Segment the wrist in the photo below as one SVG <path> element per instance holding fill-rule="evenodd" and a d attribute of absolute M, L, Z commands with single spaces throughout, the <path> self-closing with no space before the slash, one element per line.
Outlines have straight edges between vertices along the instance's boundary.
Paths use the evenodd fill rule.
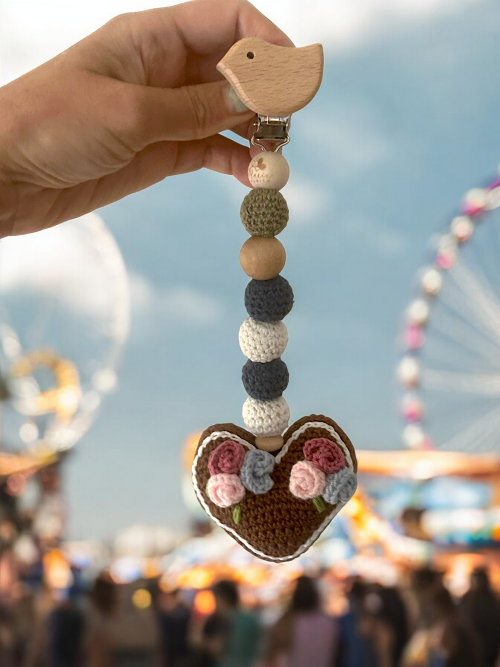
<path fill-rule="evenodd" d="M 17 207 L 16 202 L 17 198 L 16 193 L 17 189 L 15 185 L 4 182 L 0 179 L 0 238 L 3 238 L 12 235 L 14 227 Z"/>

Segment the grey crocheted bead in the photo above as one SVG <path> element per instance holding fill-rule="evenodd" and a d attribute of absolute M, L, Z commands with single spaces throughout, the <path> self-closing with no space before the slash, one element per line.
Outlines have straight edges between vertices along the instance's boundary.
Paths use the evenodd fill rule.
<path fill-rule="evenodd" d="M 263 401 L 273 400 L 281 396 L 284 390 L 288 387 L 289 375 L 286 364 L 280 359 L 276 359 L 267 363 L 252 362 L 249 359 L 243 367 L 242 374 L 242 380 L 247 394 L 253 398 Z"/>
<path fill-rule="evenodd" d="M 273 455 L 268 452 L 261 450 L 249 450 L 246 454 L 240 473 L 240 478 L 243 485 L 246 489 L 256 494 L 263 494 L 268 492 L 272 487 L 274 483 L 270 476 L 275 464 L 275 459 Z"/>
<path fill-rule="evenodd" d="M 286 279 L 279 275 L 269 280 L 261 281 L 253 280 L 248 283 L 245 292 L 245 306 L 249 315 L 256 320 L 266 322 L 274 322 L 282 320 L 291 311 L 294 301 L 294 297 L 292 289 L 290 285 Z"/>
<path fill-rule="evenodd" d="M 289 212 L 287 204 L 283 196 L 278 190 L 258 188 L 251 190 L 245 197 L 242 203 L 240 211 L 241 220 L 247 232 L 253 236 L 269 237 L 273 237 L 277 235 L 286 227 L 289 217 Z"/>
<path fill-rule="evenodd" d="M 348 468 L 346 467 L 334 473 L 326 474 L 326 485 L 323 494 L 323 498 L 329 503 L 334 505 L 339 503 L 346 504 L 355 493 L 357 486 L 357 476 Z"/>

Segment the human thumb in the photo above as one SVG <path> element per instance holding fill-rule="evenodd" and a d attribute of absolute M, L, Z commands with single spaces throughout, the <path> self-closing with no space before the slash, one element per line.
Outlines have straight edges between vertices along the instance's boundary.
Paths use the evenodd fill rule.
<path fill-rule="evenodd" d="M 200 139 L 214 135 L 237 125 L 246 119 L 250 119 L 254 113 L 241 102 L 229 84 L 224 81 L 164 89 L 144 86 L 143 98 L 144 104 L 142 111 L 145 117 L 143 125 L 145 145 L 159 141 L 184 141 Z"/>

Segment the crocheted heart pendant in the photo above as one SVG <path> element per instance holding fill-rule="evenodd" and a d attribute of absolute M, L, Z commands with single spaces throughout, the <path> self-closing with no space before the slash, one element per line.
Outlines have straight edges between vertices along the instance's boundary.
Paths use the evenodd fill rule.
<path fill-rule="evenodd" d="M 281 450 L 272 453 L 258 449 L 255 445 L 256 439 L 251 433 L 233 424 L 220 424 L 209 427 L 201 436 L 192 468 L 194 489 L 201 505 L 210 517 L 248 551 L 265 560 L 276 562 L 292 560 L 302 554 L 313 544 L 330 522 L 354 494 L 357 482 L 357 462 L 354 449 L 348 437 L 333 420 L 323 416 L 310 415 L 296 422 L 283 434 L 284 444 Z"/>

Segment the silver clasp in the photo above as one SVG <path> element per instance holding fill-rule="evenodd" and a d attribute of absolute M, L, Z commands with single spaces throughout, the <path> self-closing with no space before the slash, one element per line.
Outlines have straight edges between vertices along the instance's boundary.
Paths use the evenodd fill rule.
<path fill-rule="evenodd" d="M 266 149 L 261 142 L 266 141 L 277 144 L 272 148 L 275 153 L 290 142 L 289 131 L 291 123 L 291 115 L 285 118 L 281 117 L 275 117 L 263 116 L 258 114 L 254 124 L 256 128 L 250 141 L 253 146 L 259 146 L 262 150 Z"/>

